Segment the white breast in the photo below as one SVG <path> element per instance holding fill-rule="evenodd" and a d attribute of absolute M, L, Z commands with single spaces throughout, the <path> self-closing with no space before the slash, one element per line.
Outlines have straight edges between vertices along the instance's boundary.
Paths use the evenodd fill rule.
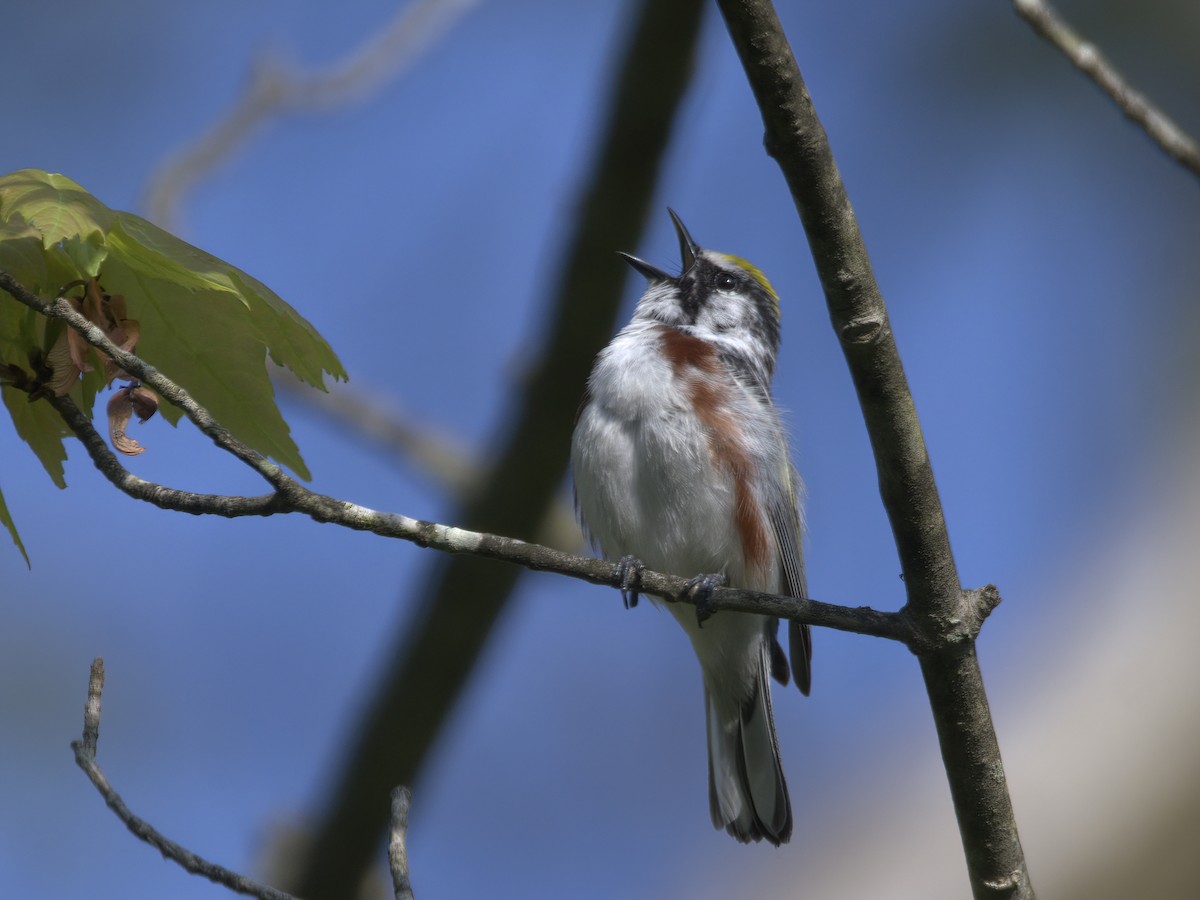
<path fill-rule="evenodd" d="M 734 525 L 733 486 L 730 474 L 714 462 L 705 430 L 693 410 L 684 386 L 659 348 L 660 325 L 636 320 L 620 333 L 598 359 L 589 382 L 590 400 L 582 411 L 573 439 L 572 464 L 580 513 L 591 536 L 610 559 L 633 554 L 652 569 L 688 576 L 709 572 L 725 572 L 732 581 L 741 579 L 741 545 Z"/>

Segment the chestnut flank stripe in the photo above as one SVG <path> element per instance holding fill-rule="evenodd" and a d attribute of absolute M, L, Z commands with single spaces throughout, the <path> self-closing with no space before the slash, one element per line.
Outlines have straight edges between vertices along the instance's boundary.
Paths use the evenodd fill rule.
<path fill-rule="evenodd" d="M 676 377 L 683 385 L 697 415 L 709 437 L 709 451 L 716 464 L 730 472 L 734 483 L 734 516 L 747 571 L 763 571 L 768 564 L 770 550 L 766 525 L 758 511 L 751 485 L 752 465 L 730 406 L 729 390 L 720 382 L 728 373 L 712 346 L 705 341 L 664 325 L 661 331 L 661 347 Z"/>

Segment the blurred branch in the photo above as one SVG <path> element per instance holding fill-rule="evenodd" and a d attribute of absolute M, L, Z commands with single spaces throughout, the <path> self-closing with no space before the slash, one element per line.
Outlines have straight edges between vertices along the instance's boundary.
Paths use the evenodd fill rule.
<path fill-rule="evenodd" d="M 882 500 L 896 541 L 909 601 L 904 609 L 927 643 L 918 651 L 962 837 L 972 889 L 976 898 L 1033 898 L 974 645 L 974 635 L 960 628 L 977 600 L 961 588 L 927 449 L 887 314 L 856 219 L 830 147 L 783 29 L 770 0 L 717 0 L 763 117 L 766 150 L 778 162 L 796 205 L 823 288 L 832 323 L 852 375 L 874 454 Z"/>
<path fill-rule="evenodd" d="M 105 477 L 126 495 L 167 510 L 235 517 L 298 513 L 317 521 L 400 539 L 448 553 L 512 563 L 525 568 L 553 572 L 621 589 L 622 585 L 614 564 L 491 533 L 483 533 L 376 510 L 309 490 L 232 435 L 182 388 L 137 356 L 122 349 L 62 298 L 48 304 L 0 269 L 0 287 L 22 303 L 50 317 L 61 318 L 80 332 L 86 341 L 116 361 L 121 368 L 157 390 L 160 395 L 180 407 L 201 432 L 256 471 L 275 488 L 273 493 L 255 497 L 197 494 L 166 487 L 134 476 L 121 463 L 70 396 L 44 398 L 55 408 Z M 911 643 L 920 639 L 902 614 L 851 608 L 804 599 L 719 588 L 711 603 L 711 611 L 738 610 L 791 617 L 803 616 L 803 621 Z M 673 601 L 694 602 L 686 590 L 687 579 L 644 570 L 638 589 Z M 461 631 L 461 598 L 470 594 L 453 594 L 444 603 L 456 611 Z M 999 602 L 998 596 L 981 604 L 978 622 Z"/>
<path fill-rule="evenodd" d="M 480 489 L 462 503 L 455 520 L 483 532 L 528 536 L 535 532 L 562 490 L 574 414 L 592 361 L 613 331 L 627 274 L 614 264 L 612 251 L 638 243 L 670 134 L 690 76 L 704 0 L 647 0 L 630 7 L 628 40 L 612 72 L 613 89 L 597 119 L 596 156 L 577 212 L 555 229 L 566 234 L 563 269 L 547 291 L 546 308 L 535 319 L 545 324 L 543 335 L 531 337 L 530 367 L 501 419 Z M 404 603 L 414 611 L 397 632 L 386 658 L 392 662 L 366 706 L 360 728 L 347 741 L 298 891 L 313 900 L 337 898 L 338 886 L 367 867 L 388 823 L 374 798 L 394 784 L 416 785 L 431 747 L 465 687 L 497 620 L 507 608 L 520 571 L 461 556 L 439 559 L 420 583 L 404 585 Z M 602 564 L 606 576 L 615 576 L 614 567 Z"/>
<path fill-rule="evenodd" d="M 226 115 L 190 144 L 162 165 L 148 183 L 145 202 L 148 217 L 164 228 L 174 230 L 187 191 L 237 152 L 257 128 L 283 112 L 323 110 L 359 100 L 406 68 L 448 31 L 479 0 L 415 0 L 402 8 L 392 20 L 339 63 L 324 70 L 311 73 L 292 71 L 275 59 L 263 55 L 254 67 L 247 88 Z"/>
<path fill-rule="evenodd" d="M 388 856 L 395 900 L 413 900 L 414 896 L 409 878 L 406 844 L 406 835 L 409 810 L 411 803 L 411 793 L 407 787 L 399 786 L 393 790 L 391 798 L 391 824 L 389 837 Z"/>
<path fill-rule="evenodd" d="M 105 677 L 103 658 L 97 657 L 91 665 L 82 739 L 71 742 L 77 765 L 81 768 L 104 799 L 106 804 L 136 837 L 159 851 L 164 857 L 176 863 L 189 872 L 206 878 L 235 892 L 267 900 L 297 900 L 292 895 L 258 883 L 244 876 L 208 861 L 165 837 L 148 823 L 134 814 L 112 787 L 96 761 L 100 719 L 101 700 Z"/>
<path fill-rule="evenodd" d="M 429 477 L 452 498 L 457 500 L 478 488 L 484 467 L 459 442 L 423 423 L 414 422 L 402 412 L 386 407 L 382 398 L 369 392 L 344 385 L 333 385 L 328 392 L 312 390 L 288 372 L 272 380 L 274 385 L 305 407 L 322 415 L 341 431 L 349 429 L 361 437 L 377 443 L 396 458 L 408 461 Z"/>
<path fill-rule="evenodd" d="M 1200 146 L 1170 118 L 1127 82 L 1095 45 L 1085 40 L 1062 19 L 1051 5 L 1040 0 L 1012 0 L 1016 11 L 1037 33 L 1060 50 L 1075 67 L 1088 76 L 1111 98 L 1128 118 L 1138 125 L 1171 157 L 1195 174 L 1200 175 Z"/>

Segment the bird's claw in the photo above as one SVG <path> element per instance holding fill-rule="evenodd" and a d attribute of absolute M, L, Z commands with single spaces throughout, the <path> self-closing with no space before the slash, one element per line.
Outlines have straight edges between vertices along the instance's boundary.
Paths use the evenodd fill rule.
<path fill-rule="evenodd" d="M 626 609 L 631 609 L 636 607 L 640 596 L 641 576 L 646 566 L 635 556 L 626 554 L 616 564 L 616 573 L 623 602 Z"/>
<path fill-rule="evenodd" d="M 686 582 L 684 593 L 692 598 L 695 605 L 698 626 L 702 627 L 705 621 L 711 617 L 715 612 L 711 607 L 712 596 L 715 589 L 725 583 L 724 575 L 717 573 L 710 573 L 695 576 Z"/>

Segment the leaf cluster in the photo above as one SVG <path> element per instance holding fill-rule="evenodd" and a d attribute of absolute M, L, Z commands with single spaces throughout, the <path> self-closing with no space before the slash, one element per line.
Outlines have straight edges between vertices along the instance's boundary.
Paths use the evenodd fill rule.
<path fill-rule="evenodd" d="M 138 356 L 168 372 L 245 444 L 308 479 L 310 474 L 275 402 L 267 359 L 290 370 L 303 382 L 323 390 L 325 376 L 343 380 L 347 376 L 337 356 L 311 324 L 265 285 L 236 267 L 185 242 L 136 215 L 109 208 L 68 177 L 27 168 L 0 177 L 0 268 L 44 298 L 52 300 L 79 283 L 98 285 L 106 296 L 123 296 L 129 318 L 139 323 Z M 57 376 L 51 356 L 64 327 L 0 292 L 0 393 L 19 436 L 29 445 L 54 483 L 63 488 L 66 426 L 51 405 L 34 401 Z M 106 379 L 103 364 L 86 366 L 78 379 L 62 386 L 83 410 L 90 410 Z M 25 553 L 1 493 L 0 518 L 20 550 Z M 182 414 L 179 410 L 164 404 L 162 416 L 175 425 Z"/>

